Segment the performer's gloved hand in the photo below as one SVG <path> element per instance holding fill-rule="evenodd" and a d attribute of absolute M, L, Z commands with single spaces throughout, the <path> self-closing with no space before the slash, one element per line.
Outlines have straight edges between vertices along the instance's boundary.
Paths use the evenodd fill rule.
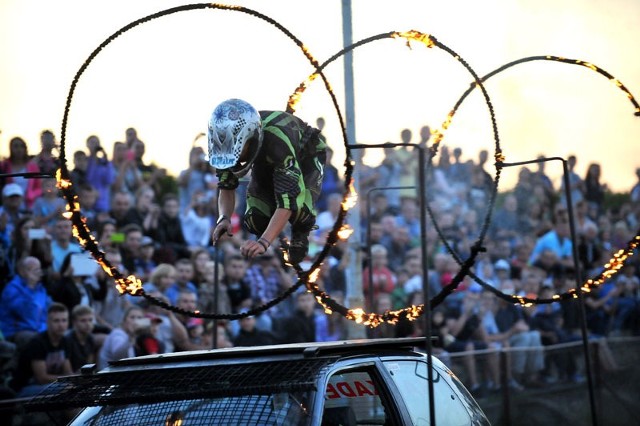
<path fill-rule="evenodd" d="M 249 259 L 253 258 L 257 256 L 265 254 L 267 252 L 268 246 L 264 242 L 260 241 L 256 241 L 248 240 L 242 246 L 240 250 L 241 255 Z"/>
<path fill-rule="evenodd" d="M 220 237 L 221 237 L 225 234 L 232 237 L 232 226 L 230 221 L 228 218 L 224 218 L 221 220 L 219 220 L 216 226 L 213 231 L 212 240 L 213 238 L 213 244 L 215 245 Z"/>

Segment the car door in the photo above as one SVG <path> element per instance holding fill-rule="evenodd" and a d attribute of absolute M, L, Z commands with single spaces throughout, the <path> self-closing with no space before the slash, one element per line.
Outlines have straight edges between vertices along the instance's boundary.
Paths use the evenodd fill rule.
<path fill-rule="evenodd" d="M 378 367 L 375 362 L 370 361 L 339 366 L 326 375 L 324 396 L 321 392 L 317 392 L 322 399 L 320 426 L 352 426 L 364 424 L 385 425 L 394 425 L 403 424 L 403 416 L 398 410 L 398 405 L 381 375 Z"/>
<path fill-rule="evenodd" d="M 412 424 L 416 426 L 425 426 L 430 424 L 430 410 L 428 397 L 427 364 L 423 358 L 413 357 L 382 359 L 383 370 L 388 376 L 393 385 L 389 384 L 390 388 L 395 386 L 402 402 L 409 414 Z M 479 425 L 489 425 L 489 423 L 481 410 L 462 386 L 457 386 L 454 382 L 457 378 L 438 368 L 433 368 L 433 384 L 436 425 L 458 426 Z"/>

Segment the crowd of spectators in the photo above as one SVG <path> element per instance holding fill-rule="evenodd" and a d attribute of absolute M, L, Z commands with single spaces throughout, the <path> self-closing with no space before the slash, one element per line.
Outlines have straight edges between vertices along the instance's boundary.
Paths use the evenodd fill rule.
<path fill-rule="evenodd" d="M 89 258 L 72 236 L 72 223 L 60 215 L 66 207 L 53 178 L 34 179 L 14 176 L 1 178 L 2 204 L 0 208 L 0 357 L 5 356 L 14 392 L 29 396 L 61 375 L 77 372 L 86 362 L 102 366 L 121 357 L 218 347 L 340 340 L 348 337 L 345 317 L 327 314 L 304 288 L 267 311 L 235 321 L 205 321 L 165 310 L 140 298 L 119 294 L 112 279 Z M 214 248 L 210 236 L 217 216 L 217 179 L 200 146 L 189 151 L 188 166 L 175 178 L 176 186 L 166 185 L 167 171 L 144 160 L 145 146 L 132 127 L 108 156 L 96 135 L 88 136 L 85 150 L 74 151 L 71 177 L 82 211 L 108 261 L 125 275 L 134 274 L 141 279 L 146 292 L 184 310 L 237 314 L 265 304 L 298 281 L 294 270 L 282 260 L 277 245 L 251 261 L 238 254 L 240 245 L 249 235 L 242 230 L 243 197 L 239 197 L 233 218 L 234 235 L 224 237 Z M 416 194 L 418 162 L 410 148 L 385 148 L 383 162 L 375 167 L 360 165 L 360 195 L 378 189 L 369 206 L 365 195 L 347 218 L 359 214 L 362 243 L 364 308 L 380 313 L 423 302 L 423 279 L 434 296 L 449 284 L 459 267 L 447 244 L 464 260 L 478 237 L 489 205 L 494 177 L 487 169 L 488 151 L 481 151 L 478 160 L 463 160 L 462 149 L 442 146 L 427 176 L 428 200 L 446 246 L 431 224 L 426 227 L 428 267 L 422 267 L 420 210 Z M 505 293 L 539 297 L 562 293 L 577 285 L 564 188 L 554 186 L 540 161 L 534 170 L 522 167 L 515 188 L 499 194 L 482 252 L 472 270 L 483 281 Z M 531 349 L 510 356 L 510 384 L 515 388 L 540 385 L 554 365 L 564 380 L 578 379 L 573 360 L 545 357 L 542 346 L 579 339 L 579 315 L 574 301 L 524 308 L 498 300 L 468 277 L 431 315 L 436 347 L 441 354 L 516 347 Z M 577 228 L 580 281 L 598 273 L 606 261 L 632 238 L 640 220 L 640 173 L 624 204 L 606 209 L 600 166 L 594 162 L 583 179 L 575 172 L 576 156 L 569 157 L 571 191 Z M 639 333 L 640 271 L 634 258 L 619 275 L 585 297 L 589 332 L 595 337 Z M 312 232 L 307 265 L 321 250 L 339 212 L 344 186 L 329 149 L 316 229 Z M 42 131 L 40 153 L 30 156 L 23 138 L 11 138 L 8 157 L 0 163 L 0 173 L 55 172 L 61 164 L 54 154 L 55 138 L 51 131 Z M 337 242 L 323 264 L 316 283 L 338 301 L 345 304 L 351 253 L 346 242 Z M 487 389 L 499 388 L 498 358 L 489 356 L 479 372 L 472 354 L 463 357 L 472 392 L 484 382 Z M 423 336 L 422 321 L 402 321 L 367 330 L 369 337 Z M 426 146 L 430 134 L 427 126 L 421 129 L 419 143 Z M 412 142 L 412 132 L 406 128 L 400 133 L 402 143 Z"/>

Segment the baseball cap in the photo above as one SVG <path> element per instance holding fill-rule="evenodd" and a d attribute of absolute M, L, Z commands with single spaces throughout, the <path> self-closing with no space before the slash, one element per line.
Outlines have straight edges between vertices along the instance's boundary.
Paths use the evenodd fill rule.
<path fill-rule="evenodd" d="M 187 323 L 186 327 L 188 328 L 186 329 L 191 329 L 198 326 L 203 325 L 204 322 L 202 318 L 191 318 Z"/>
<path fill-rule="evenodd" d="M 3 188 L 2 195 L 5 197 L 15 196 L 19 196 L 23 197 L 24 196 L 24 192 L 20 186 L 18 184 L 14 183 L 9 183 Z"/>
<path fill-rule="evenodd" d="M 510 266 L 508 262 L 504 259 L 499 259 L 499 260 L 495 262 L 494 267 L 497 270 L 505 270 L 509 271 L 510 270 Z"/>

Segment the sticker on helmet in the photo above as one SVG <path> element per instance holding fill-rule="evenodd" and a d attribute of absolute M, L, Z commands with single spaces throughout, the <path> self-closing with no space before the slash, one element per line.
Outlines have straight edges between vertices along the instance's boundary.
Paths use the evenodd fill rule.
<path fill-rule="evenodd" d="M 220 155 L 213 155 L 211 158 L 211 163 L 214 167 L 222 169 L 232 167 L 236 162 L 235 156 L 231 154 L 232 155 L 226 154 Z"/>

